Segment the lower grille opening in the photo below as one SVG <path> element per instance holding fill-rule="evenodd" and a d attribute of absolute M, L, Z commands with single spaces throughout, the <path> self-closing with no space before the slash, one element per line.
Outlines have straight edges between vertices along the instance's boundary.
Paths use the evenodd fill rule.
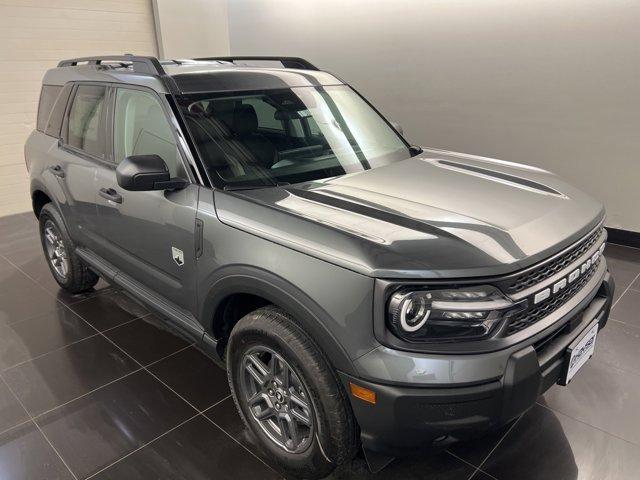
<path fill-rule="evenodd" d="M 534 349 L 537 353 L 540 356 L 554 340 L 558 337 L 566 334 L 571 331 L 571 326 L 569 322 L 562 327 L 545 337 L 539 340 L 533 345 Z"/>

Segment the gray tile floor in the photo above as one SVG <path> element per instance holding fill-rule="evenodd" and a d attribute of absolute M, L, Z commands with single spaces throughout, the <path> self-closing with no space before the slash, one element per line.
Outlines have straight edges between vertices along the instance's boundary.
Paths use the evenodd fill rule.
<path fill-rule="evenodd" d="M 73 297 L 57 289 L 45 263 L 37 236 L 37 225 L 31 213 L 0 218 L 0 479 L 146 479 L 276 478 L 280 477 L 257 452 L 234 409 L 224 372 L 193 346 L 164 329 L 156 317 L 118 291 L 100 282 L 94 292 Z M 640 250 L 610 245 L 605 254 L 617 284 L 616 302 L 608 326 L 598 335 L 596 355 L 567 388 L 556 386 L 540 398 L 537 405 L 512 424 L 475 441 L 454 445 L 448 450 L 397 460 L 376 476 L 369 474 L 361 457 L 338 469 L 331 478 L 474 479 L 640 479 L 640 314 Z"/>

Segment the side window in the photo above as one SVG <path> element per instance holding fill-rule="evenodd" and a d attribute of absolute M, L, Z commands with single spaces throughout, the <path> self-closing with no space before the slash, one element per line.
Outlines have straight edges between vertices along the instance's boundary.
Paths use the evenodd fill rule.
<path fill-rule="evenodd" d="M 303 128 L 301 119 L 295 118 L 290 120 L 290 122 L 291 136 L 297 138 L 304 138 L 305 136 L 304 130 Z"/>
<path fill-rule="evenodd" d="M 63 87 L 59 86 L 43 85 L 40 96 L 37 118 L 36 129 L 41 132 L 45 132 L 46 125 L 57 98 Z"/>
<path fill-rule="evenodd" d="M 44 134 L 58 138 L 60 137 L 61 129 L 68 100 L 74 84 L 68 83 L 60 93 L 46 123 Z"/>
<path fill-rule="evenodd" d="M 104 139 L 102 115 L 106 91 L 106 87 L 95 85 L 79 85 L 76 91 L 70 111 L 68 123 L 68 136 L 67 141 L 68 145 L 82 150 L 89 154 L 104 158 L 104 150 L 105 143 Z"/>
<path fill-rule="evenodd" d="M 245 98 L 242 103 L 245 105 L 252 105 L 255 111 L 258 121 L 258 128 L 262 128 L 274 130 L 284 131 L 283 125 L 281 120 L 275 118 L 276 108 L 270 104 L 264 101 L 263 97 L 255 97 L 251 98 Z"/>
<path fill-rule="evenodd" d="M 114 158 L 116 163 L 121 162 L 126 156 L 157 154 L 166 162 L 172 177 L 186 177 L 172 129 L 158 100 L 153 94 L 139 90 L 120 88 L 117 90 L 114 123 Z"/>
<path fill-rule="evenodd" d="M 306 118 L 307 124 L 309 128 L 310 134 L 314 136 L 319 136 L 323 135 L 316 121 L 313 117 L 309 116 L 307 117 Z"/>

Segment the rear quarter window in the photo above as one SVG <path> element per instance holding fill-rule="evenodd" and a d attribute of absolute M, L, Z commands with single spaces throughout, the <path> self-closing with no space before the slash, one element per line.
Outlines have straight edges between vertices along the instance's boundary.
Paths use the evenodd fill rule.
<path fill-rule="evenodd" d="M 62 86 L 44 85 L 42 88 L 39 102 L 36 127 L 37 131 L 45 132 L 46 126 L 53 107 L 59 95 L 63 88 Z"/>
<path fill-rule="evenodd" d="M 52 109 L 45 127 L 44 132 L 47 135 L 59 138 L 61 133 L 61 128 L 64 118 L 66 108 L 73 85 L 69 82 L 61 91 Z"/>

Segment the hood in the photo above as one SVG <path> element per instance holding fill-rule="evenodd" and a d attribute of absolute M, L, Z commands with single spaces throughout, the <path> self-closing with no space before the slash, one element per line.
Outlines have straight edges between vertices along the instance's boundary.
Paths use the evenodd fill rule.
<path fill-rule="evenodd" d="M 421 155 L 386 166 L 329 179 L 290 186 L 234 192 L 216 192 L 216 209 L 221 221 L 366 275 L 385 278 L 453 278 L 498 275 L 522 269 L 547 257 L 577 241 L 602 222 L 605 213 L 602 204 L 545 170 L 518 164 L 468 155 L 427 149 Z"/>

